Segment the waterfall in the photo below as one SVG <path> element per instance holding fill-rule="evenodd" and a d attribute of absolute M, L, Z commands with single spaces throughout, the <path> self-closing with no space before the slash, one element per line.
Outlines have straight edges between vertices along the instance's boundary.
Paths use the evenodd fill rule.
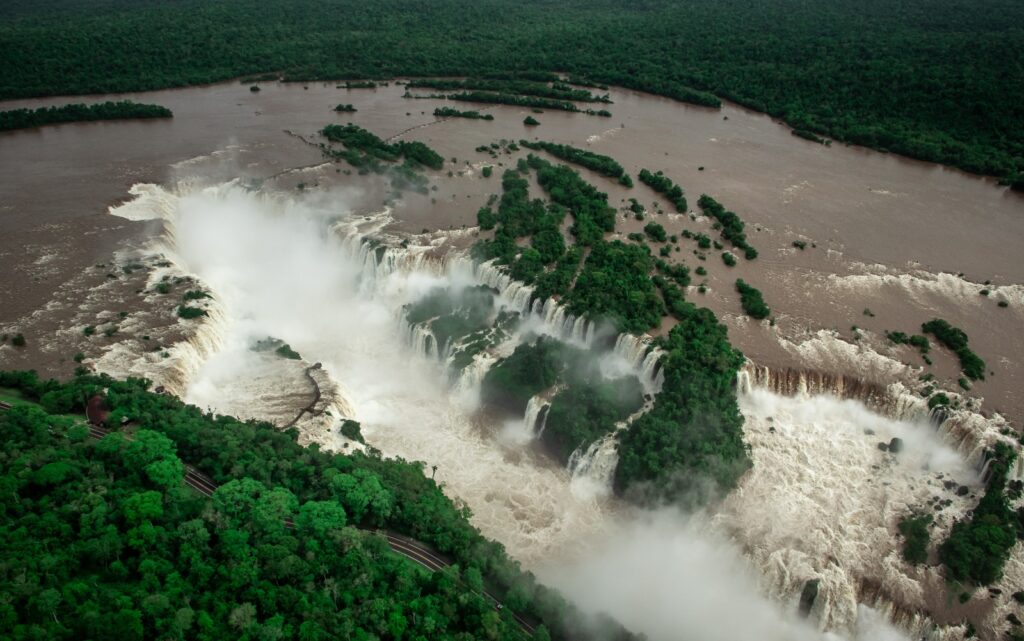
<path fill-rule="evenodd" d="M 570 455 L 568 466 L 571 478 L 571 484 L 573 491 L 579 495 L 591 497 L 606 496 L 612 492 L 612 480 L 618 461 L 616 430 L 591 443 L 584 452 L 579 448 Z"/>
<path fill-rule="evenodd" d="M 618 336 L 613 350 L 614 354 L 625 360 L 639 375 L 641 382 L 649 393 L 655 394 L 660 390 L 664 380 L 664 376 L 659 363 L 664 354 L 663 350 L 652 346 L 650 337 L 623 333 Z"/>
<path fill-rule="evenodd" d="M 422 355 L 428 359 L 440 357 L 437 348 L 438 342 L 431 330 L 428 323 L 418 323 L 414 325 L 408 323 L 405 319 L 403 315 L 399 315 L 399 321 L 402 329 L 401 332 L 405 339 L 405 342 L 412 348 L 415 353 Z"/>
<path fill-rule="evenodd" d="M 737 385 L 740 393 L 749 394 L 753 388 L 765 389 L 784 396 L 809 396 L 823 394 L 861 402 L 873 411 L 896 420 L 928 422 L 933 425 L 940 437 L 980 473 L 984 473 L 988 453 L 996 443 L 1003 442 L 1017 449 L 1018 444 L 1003 432 L 1010 428 L 1005 418 L 997 414 L 987 417 L 970 407 L 971 399 L 950 391 L 943 391 L 952 401 L 960 403 L 960 408 L 946 407 L 929 408 L 926 399 L 908 389 L 901 383 L 886 385 L 834 373 L 792 368 L 775 369 L 757 365 L 748 361 L 737 375 Z M 1023 478 L 1024 466 L 1019 464 L 1010 470 L 1010 479 Z"/>
<path fill-rule="evenodd" d="M 547 410 L 550 406 L 541 396 L 534 396 L 529 399 L 524 415 L 523 426 L 524 433 L 539 436 L 539 432 L 544 427 L 540 422 L 542 412 L 546 422 Z M 537 428 L 540 423 L 541 427 Z"/>
<path fill-rule="evenodd" d="M 538 415 L 536 431 L 536 435 L 538 439 L 542 437 L 546 426 L 547 420 L 550 410 L 550 404 L 545 404 Z"/>

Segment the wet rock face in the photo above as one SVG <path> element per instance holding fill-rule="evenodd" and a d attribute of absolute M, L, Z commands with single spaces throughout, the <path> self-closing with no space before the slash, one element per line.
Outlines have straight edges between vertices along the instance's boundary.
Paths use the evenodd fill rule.
<path fill-rule="evenodd" d="M 798 609 L 800 616 L 804 618 L 808 617 L 810 613 L 818 594 L 820 579 L 813 579 L 805 583 L 801 593 Z"/>

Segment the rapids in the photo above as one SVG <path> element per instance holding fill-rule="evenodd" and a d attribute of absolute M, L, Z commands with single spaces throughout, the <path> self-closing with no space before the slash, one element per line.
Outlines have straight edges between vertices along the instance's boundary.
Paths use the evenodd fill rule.
<path fill-rule="evenodd" d="M 133 372 L 148 375 L 191 402 L 223 413 L 249 407 L 249 415 L 273 414 L 281 380 L 295 381 L 296 366 L 273 367 L 253 354 L 252 343 L 272 335 L 302 354 L 302 364 L 323 363 L 330 413 L 298 424 L 306 437 L 334 448 L 350 446 L 335 430 L 342 416 L 361 421 L 366 441 L 387 455 L 423 461 L 451 497 L 472 509 L 472 522 L 524 564 L 587 609 L 603 609 L 656 641 L 674 639 L 681 626 L 705 639 L 816 639 L 832 635 L 865 639 L 894 634 L 878 612 L 861 604 L 864 581 L 884 581 L 893 590 L 872 602 L 884 613 L 890 598 L 907 608 L 924 608 L 923 587 L 930 578 L 899 561 L 896 519 L 910 508 L 936 508 L 936 537 L 970 506 L 970 497 L 957 497 L 952 487 L 979 488 L 975 441 L 946 441 L 927 415 L 882 416 L 860 401 L 795 389 L 790 397 L 765 388 L 770 377 L 747 368 L 738 391 L 755 467 L 714 512 L 684 516 L 670 509 L 644 513 L 613 498 L 608 487 L 616 459 L 614 432 L 574 455 L 565 469 L 525 445 L 544 429 L 547 401 L 532 398 L 525 416 L 511 428 L 519 438 L 500 438 L 509 427 L 491 424 L 478 410 L 477 389 L 488 367 L 511 348 L 506 344 L 477 356 L 453 381 L 429 328 L 404 322 L 401 309 L 438 285 L 483 283 L 499 291 L 500 306 L 521 313 L 527 326 L 586 348 L 601 339 L 602 327 L 570 314 L 554 301 L 533 301 L 530 287 L 512 281 L 493 264 L 474 265 L 444 237 L 409 237 L 401 244 L 388 234 L 389 210 L 368 216 L 351 214 L 345 192 L 295 197 L 258 192 L 230 183 L 206 188 L 135 186 L 135 199 L 111 211 L 127 219 L 163 219 L 165 232 L 156 244 L 179 271 L 193 275 L 213 294 L 208 317 L 159 369 L 138 362 Z M 652 395 L 662 386 L 657 353 L 646 337 L 618 336 L 602 367 L 607 373 L 636 372 Z M 795 620 L 796 603 L 804 581 L 817 578 L 822 587 L 808 623 Z M 938 627 L 921 617 L 900 623 L 918 636 L 949 639 L 962 637 L 961 627 Z M 898 456 L 876 445 L 898 436 L 906 445 Z"/>

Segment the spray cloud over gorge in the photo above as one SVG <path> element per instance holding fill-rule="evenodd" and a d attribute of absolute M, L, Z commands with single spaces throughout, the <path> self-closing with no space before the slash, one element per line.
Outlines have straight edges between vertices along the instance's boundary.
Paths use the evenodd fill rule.
<path fill-rule="evenodd" d="M 673 630 L 686 629 L 705 639 L 749 639 L 900 638 L 881 614 L 856 603 L 857 582 L 863 577 L 886 577 L 913 595 L 916 579 L 901 575 L 891 525 L 895 513 L 927 498 L 936 476 L 976 485 L 976 471 L 940 440 L 929 423 L 883 419 L 856 402 L 823 397 L 785 398 L 762 389 L 742 389 L 741 404 L 756 465 L 716 514 L 683 515 L 671 508 L 646 513 L 609 498 L 607 473 L 574 474 L 530 448 L 531 429 L 543 428 L 543 405 L 531 403 L 523 420 L 501 422 L 478 410 L 480 372 L 469 367 L 453 380 L 439 356 L 402 319 L 401 310 L 439 287 L 475 285 L 482 279 L 444 234 L 415 240 L 407 248 L 383 251 L 366 239 L 382 237 L 388 211 L 356 216 L 347 209 L 352 193 L 341 191 L 290 196 L 252 191 L 231 184 L 137 199 L 114 212 L 129 217 L 165 217 L 167 225 L 166 249 L 181 269 L 194 274 L 214 294 L 218 348 L 194 368 L 186 399 L 206 408 L 257 415 L 284 375 L 251 347 L 268 336 L 288 343 L 307 363 L 320 362 L 331 383 L 331 417 L 305 426 L 312 440 L 340 448 L 335 422 L 342 416 L 361 421 L 368 443 L 389 455 L 424 461 L 451 496 L 468 504 L 478 527 L 586 610 L 607 611 L 631 628 L 655 639 L 675 639 Z M 538 311 L 518 331 L 548 332 L 585 346 L 600 331 L 595 325 L 569 328 Z M 810 622 L 795 616 L 801 587 L 809 579 L 820 579 L 820 595 Z M 645 368 L 641 357 L 604 356 L 600 367 L 611 375 Z M 896 458 L 878 451 L 877 442 L 903 438 L 906 454 Z M 515 287 L 502 291 L 501 305 L 521 307 Z M 808 522 L 820 525 L 814 536 L 806 536 Z M 816 622 L 835 633 L 819 633 Z"/>

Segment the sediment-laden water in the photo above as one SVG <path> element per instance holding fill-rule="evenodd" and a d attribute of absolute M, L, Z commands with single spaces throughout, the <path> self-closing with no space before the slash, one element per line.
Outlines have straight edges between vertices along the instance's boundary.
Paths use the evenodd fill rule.
<path fill-rule="evenodd" d="M 530 446 L 543 426 L 544 398 L 532 399 L 523 418 L 512 425 L 494 424 L 478 407 L 479 383 L 490 364 L 511 347 L 480 356 L 457 377 L 451 374 L 432 334 L 403 322 L 402 308 L 440 285 L 484 283 L 498 290 L 500 305 L 523 314 L 533 328 L 587 347 L 599 330 L 549 303 L 530 302 L 530 293 L 489 265 L 475 266 L 464 258 L 460 233 L 400 236 L 386 230 L 391 211 L 353 216 L 345 190 L 296 196 L 247 190 L 237 183 L 211 186 L 137 187 L 134 200 L 111 211 L 129 219 L 163 219 L 166 231 L 156 245 L 180 271 L 191 274 L 215 296 L 206 304 L 210 315 L 163 370 L 136 370 L 181 387 L 185 399 L 215 410 L 276 419 L 294 415 L 294 401 L 280 388 L 293 389 L 306 363 L 322 362 L 330 413 L 299 423 L 306 438 L 331 447 L 352 447 L 335 430 L 340 417 L 359 419 L 368 442 L 388 455 L 423 461 L 451 497 L 471 507 L 474 525 L 587 609 L 604 609 L 653 639 L 673 639 L 675 629 L 697 630 L 706 639 L 817 639 L 824 633 L 869 640 L 896 633 L 884 621 L 890 617 L 911 635 L 956 640 L 964 633 L 951 616 L 942 626 L 912 612 L 927 612 L 942 581 L 935 569 L 912 570 L 899 560 L 896 520 L 910 509 L 934 510 L 938 538 L 975 502 L 984 465 L 978 454 L 999 430 L 980 415 L 943 428 L 918 404 L 871 385 L 782 376 L 752 366 L 742 373 L 739 390 L 755 467 L 713 513 L 684 516 L 670 509 L 649 514 L 612 499 L 607 487 L 615 462 L 614 435 L 574 454 L 564 469 Z M 636 371 L 655 392 L 660 379 L 644 338 L 621 336 L 612 341 L 610 372 Z M 276 361 L 251 349 L 254 341 L 270 336 L 286 342 L 302 356 L 302 363 Z M 819 580 L 819 595 L 806 622 L 796 620 L 796 601 L 805 582 Z M 997 622 L 1005 603 L 987 603 L 986 620 Z M 905 445 L 898 455 L 878 448 L 897 436 Z"/>

